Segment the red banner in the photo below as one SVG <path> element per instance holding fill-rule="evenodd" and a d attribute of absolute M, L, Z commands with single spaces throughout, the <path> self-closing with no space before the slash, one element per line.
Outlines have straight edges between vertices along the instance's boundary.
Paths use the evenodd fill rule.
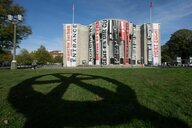
<path fill-rule="evenodd" d="M 158 57 L 158 50 L 159 40 L 158 33 L 158 29 L 153 29 L 153 41 L 154 45 L 153 43 L 154 49 L 153 47 L 154 57 Z"/>
<path fill-rule="evenodd" d="M 126 39 L 126 22 L 122 21 L 120 23 L 120 30 L 121 40 L 125 41 Z"/>
<path fill-rule="evenodd" d="M 128 51 L 129 37 L 129 31 L 130 27 L 129 29 L 130 25 L 129 27 L 129 22 L 125 22 L 126 31 L 125 32 L 125 36 L 124 49 L 124 64 L 128 64 L 129 62 L 129 60 L 128 57 L 129 59 L 128 55 Z"/>
<path fill-rule="evenodd" d="M 66 55 L 68 63 L 70 62 L 70 56 L 71 52 L 70 54 L 71 42 L 71 25 L 66 25 L 66 30 L 65 28 L 66 32 L 66 51 L 67 51 Z"/>
<path fill-rule="evenodd" d="M 96 63 L 99 64 L 100 60 L 99 46 L 100 41 L 100 37 L 98 36 L 100 36 L 99 23 L 100 22 L 96 22 L 96 32 L 95 36 L 96 44 Z"/>

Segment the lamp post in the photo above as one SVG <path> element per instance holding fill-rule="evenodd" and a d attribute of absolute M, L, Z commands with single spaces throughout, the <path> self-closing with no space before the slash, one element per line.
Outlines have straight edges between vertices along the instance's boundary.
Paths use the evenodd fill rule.
<path fill-rule="evenodd" d="M 16 31 L 17 23 L 21 21 L 22 21 L 22 17 L 23 16 L 19 15 L 16 16 L 8 15 L 8 20 L 12 22 L 10 23 L 12 23 L 14 27 L 14 31 L 13 44 L 13 59 L 11 63 L 11 69 L 17 69 L 16 54 Z"/>

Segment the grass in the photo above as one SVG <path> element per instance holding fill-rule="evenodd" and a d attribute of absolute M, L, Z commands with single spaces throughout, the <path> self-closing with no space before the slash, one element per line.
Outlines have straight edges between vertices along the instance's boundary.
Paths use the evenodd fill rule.
<path fill-rule="evenodd" d="M 27 127 L 35 128 L 50 127 L 55 127 L 59 128 L 68 127 L 112 127 L 145 128 L 152 127 L 173 128 L 192 127 L 192 69 L 190 68 L 140 68 L 136 69 L 126 68 L 98 68 L 93 69 L 48 69 L 26 70 L 0 70 L 0 127 L 16 128 Z"/>

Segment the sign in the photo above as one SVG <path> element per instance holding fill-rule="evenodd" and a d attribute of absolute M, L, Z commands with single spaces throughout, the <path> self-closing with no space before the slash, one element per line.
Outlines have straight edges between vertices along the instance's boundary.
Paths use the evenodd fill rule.
<path fill-rule="evenodd" d="M 181 57 L 177 57 L 177 62 L 180 63 L 181 63 Z"/>
<path fill-rule="evenodd" d="M 108 33 L 107 32 L 108 28 L 107 30 L 108 26 L 108 21 L 107 20 L 103 20 L 102 23 L 102 63 L 103 65 L 107 65 L 108 63 L 108 58 L 109 60 L 108 55 L 108 42 L 107 44 L 108 40 L 108 35 L 107 37 Z"/>
<path fill-rule="evenodd" d="M 96 44 L 95 42 L 96 46 L 96 65 L 100 65 L 100 23 L 98 22 L 96 22 L 95 35 L 95 40 Z"/>
<path fill-rule="evenodd" d="M 93 49 L 93 26 L 91 25 L 89 25 L 89 43 L 88 47 L 89 51 L 88 50 L 89 57 L 88 55 L 89 59 L 89 65 L 93 65 L 93 56 L 94 58 Z"/>
<path fill-rule="evenodd" d="M 120 39 L 123 41 L 127 40 L 126 39 L 126 22 L 122 21 L 120 23 L 120 35 L 121 35 Z"/>
<path fill-rule="evenodd" d="M 119 64 L 119 44 L 118 40 L 119 36 L 118 29 L 118 21 L 113 20 L 112 22 L 113 24 L 113 37 L 114 51 L 113 50 L 114 56 L 114 64 Z"/>
<path fill-rule="evenodd" d="M 129 22 L 126 22 L 125 24 L 126 28 L 125 35 L 124 50 L 124 64 L 126 64 L 126 66 L 129 62 L 129 61 L 128 57 L 129 59 L 128 54 L 129 53 L 128 50 L 129 49 L 128 46 L 130 40 L 129 37 L 129 33 L 130 27 Z M 127 37 L 128 37 L 128 38 L 127 39 Z"/>
<path fill-rule="evenodd" d="M 159 53 L 159 25 L 157 24 L 153 24 L 153 30 L 152 37 L 153 35 L 152 39 L 152 43 L 153 49 L 152 47 L 153 51 L 153 65 L 158 65 L 159 61 L 158 62 L 159 57 L 158 59 L 159 55 L 158 57 Z"/>
<path fill-rule="evenodd" d="M 114 58 L 113 51 L 113 33 L 112 20 L 109 20 L 108 25 L 109 39 L 109 57 L 112 61 L 112 58 Z M 112 63 L 111 61 L 110 63 Z"/>
<path fill-rule="evenodd" d="M 72 44 L 71 51 L 71 66 L 76 66 L 77 64 L 77 41 L 78 37 L 77 39 L 78 31 L 78 25 L 77 24 L 73 24 L 72 29 L 72 42 L 71 46 Z"/>
<path fill-rule="evenodd" d="M 70 62 L 71 52 L 70 47 L 71 49 L 71 24 L 70 26 L 69 24 L 65 26 L 65 34 L 66 48 L 66 62 L 67 60 L 66 66 L 70 66 Z"/>
<path fill-rule="evenodd" d="M 120 21 L 120 39 L 119 46 L 120 58 L 125 60 L 124 57 L 125 59 L 125 52 L 124 54 L 125 50 L 125 46 L 126 34 L 126 25 L 124 21 Z M 125 63 L 123 62 L 122 62 L 120 63 Z"/>
<path fill-rule="evenodd" d="M 192 62 L 192 57 L 189 57 L 189 60 L 191 64 Z"/>

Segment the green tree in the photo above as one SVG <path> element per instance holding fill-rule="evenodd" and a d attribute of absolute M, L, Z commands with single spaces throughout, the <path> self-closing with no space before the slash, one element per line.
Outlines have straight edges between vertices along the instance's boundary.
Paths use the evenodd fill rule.
<path fill-rule="evenodd" d="M 161 46 L 161 56 L 162 62 L 171 62 L 172 61 L 170 56 L 169 53 L 169 49 L 168 45 L 165 45 Z"/>
<path fill-rule="evenodd" d="M 23 7 L 19 5 L 14 3 L 13 0 L 0 0 L 0 52 L 1 54 L 4 49 L 12 49 L 13 47 L 13 32 L 14 32 L 13 28 L 13 24 L 9 21 L 8 20 L 7 15 L 11 14 L 11 15 L 15 16 L 19 14 L 23 16 L 24 16 L 26 11 L 25 11 L 24 7 Z M 20 22 L 18 22 L 17 27 L 17 32 L 16 39 L 17 47 L 19 47 L 19 43 L 29 35 L 32 33 L 31 28 L 31 27 L 23 25 L 24 20 Z"/>
<path fill-rule="evenodd" d="M 63 57 L 61 56 L 57 56 L 54 58 L 54 62 L 57 63 L 63 63 Z"/>
<path fill-rule="evenodd" d="M 181 57 L 183 59 L 189 59 L 190 56 L 192 56 L 192 30 L 184 29 L 182 29 L 177 31 L 172 34 L 170 40 L 163 46 L 162 47 L 162 62 L 165 61 L 169 62 L 175 60 L 177 56 L 178 57 Z"/>
<path fill-rule="evenodd" d="M 18 63 L 26 65 L 31 65 L 34 59 L 32 55 L 25 49 L 23 49 L 19 52 L 21 53 L 17 56 L 17 59 Z"/>
<path fill-rule="evenodd" d="M 46 50 L 45 46 L 41 45 L 39 49 L 35 52 L 35 57 L 37 60 L 39 64 L 46 64 L 48 62 L 52 62 L 53 59 L 49 52 Z"/>
<path fill-rule="evenodd" d="M 6 62 L 5 61 L 9 63 L 11 63 L 12 59 L 12 55 L 11 52 L 7 51 L 5 51 L 1 54 L 0 55 L 0 64 L 1 66 L 2 62 Z"/>

